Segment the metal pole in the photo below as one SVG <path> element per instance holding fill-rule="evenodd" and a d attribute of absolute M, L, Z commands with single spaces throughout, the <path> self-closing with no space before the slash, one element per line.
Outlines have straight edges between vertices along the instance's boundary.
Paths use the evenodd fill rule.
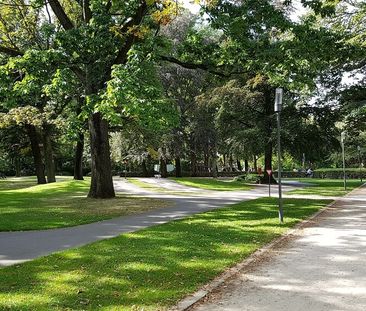
<path fill-rule="evenodd" d="M 360 180 L 362 184 L 362 172 L 361 157 L 361 150 L 360 146 L 357 146 L 358 151 L 359 163 L 359 168 Z"/>
<path fill-rule="evenodd" d="M 269 197 L 271 197 L 271 176 L 272 175 L 268 174 L 269 180 Z"/>
<path fill-rule="evenodd" d="M 344 188 L 345 192 L 347 190 L 346 179 L 345 161 L 345 150 L 344 146 L 345 132 L 342 132 L 341 135 L 341 141 L 342 151 L 343 167 L 343 174 L 344 184 Z"/>
<path fill-rule="evenodd" d="M 277 114 L 277 139 L 278 161 L 278 195 L 279 217 L 280 223 L 283 223 L 283 210 L 282 191 L 281 170 L 282 170 L 281 157 L 281 141 L 280 136 L 281 132 L 280 113 L 282 109 L 282 102 L 283 92 L 282 88 L 276 88 L 275 95 L 275 101 L 274 110 Z"/>
<path fill-rule="evenodd" d="M 278 194 L 279 214 L 279 219 L 282 224 L 283 222 L 283 210 L 282 193 L 282 189 L 281 172 L 282 168 L 281 157 L 281 145 L 280 132 L 281 128 L 280 117 L 280 111 L 278 111 L 277 114 L 277 139 L 278 159 Z"/>

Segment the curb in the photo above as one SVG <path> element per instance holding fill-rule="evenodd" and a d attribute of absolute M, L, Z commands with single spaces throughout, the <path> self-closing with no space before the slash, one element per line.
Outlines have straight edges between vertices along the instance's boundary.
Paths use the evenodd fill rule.
<path fill-rule="evenodd" d="M 301 221 L 282 235 L 254 252 L 241 262 L 222 273 L 200 289 L 184 298 L 169 310 L 172 311 L 188 311 L 196 304 L 201 301 L 212 292 L 217 289 L 227 281 L 242 271 L 248 270 L 253 264 L 257 262 L 272 250 L 280 245 L 284 241 L 290 237 L 294 236 L 297 233 L 311 223 L 323 213 L 334 207 L 335 204 L 344 198 L 349 196 L 354 192 L 363 187 L 366 186 L 366 182 L 338 199 L 330 203 L 311 216 L 302 221 Z"/>

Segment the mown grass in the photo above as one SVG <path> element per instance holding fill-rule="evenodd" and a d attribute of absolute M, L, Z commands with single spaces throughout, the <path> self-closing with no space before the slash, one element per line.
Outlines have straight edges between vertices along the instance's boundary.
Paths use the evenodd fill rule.
<path fill-rule="evenodd" d="M 238 181 L 230 180 L 225 180 L 209 178 L 186 177 L 180 178 L 169 178 L 176 182 L 187 186 L 199 188 L 209 190 L 223 191 L 244 190 L 249 190 L 253 188 L 252 186 L 243 183 Z"/>
<path fill-rule="evenodd" d="M 35 177 L 33 176 L 27 176 L 25 177 L 14 177 L 2 179 L 0 179 L 0 191 L 5 190 L 13 190 L 25 188 L 30 187 L 37 185 L 37 181 Z"/>
<path fill-rule="evenodd" d="M 297 181 L 303 182 L 311 184 L 311 186 L 308 186 L 302 189 L 298 189 L 288 192 L 288 194 L 299 194 L 312 195 L 335 196 L 342 196 L 354 189 L 358 187 L 363 184 L 358 180 L 353 179 L 351 180 L 347 180 L 347 191 L 344 190 L 344 185 L 342 179 L 326 179 L 304 178 L 298 178 Z M 294 178 L 290 180 L 295 180 Z"/>
<path fill-rule="evenodd" d="M 20 179 L 18 185 L 16 181 L 11 181 L 11 187 L 3 186 L 0 191 L 0 231 L 32 230 L 41 229 L 48 229 L 72 226 L 94 222 L 119 216 L 134 214 L 153 209 L 168 206 L 168 202 L 149 198 L 134 197 L 123 195 L 118 195 L 113 199 L 104 200 L 90 199 L 86 197 L 90 183 L 89 179 L 84 181 L 80 181 L 68 180 L 50 184 L 32 186 L 32 180 L 26 180 Z M 11 190 L 2 190 L 11 188 Z"/>
<path fill-rule="evenodd" d="M 78 248 L 58 253 L 16 266 L 0 269 L 0 310 L 7 310 L 164 310 L 173 305 L 180 299 L 199 288 L 227 268 L 242 260 L 254 251 L 286 231 L 296 223 L 317 211 L 330 201 L 291 199 L 285 199 L 285 222 L 282 226 L 278 224 L 276 199 L 263 198 L 237 204 L 227 208 L 196 215 L 186 219 L 165 224 L 91 244 Z"/>

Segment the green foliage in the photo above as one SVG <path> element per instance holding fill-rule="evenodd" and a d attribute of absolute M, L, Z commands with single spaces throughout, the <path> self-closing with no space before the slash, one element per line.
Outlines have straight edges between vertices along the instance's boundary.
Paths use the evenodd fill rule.
<path fill-rule="evenodd" d="M 240 175 L 234 178 L 234 181 L 238 181 L 241 182 L 257 184 L 260 183 L 261 177 L 261 176 L 257 174 L 253 174 L 247 173 L 249 174 Z"/>
<path fill-rule="evenodd" d="M 121 117 L 135 122 L 139 127 L 153 131 L 158 132 L 171 127 L 177 122 L 177 112 L 172 102 L 164 97 L 156 72 L 152 64 L 147 62 L 135 64 L 130 62 L 127 66 L 119 66 L 114 68 L 112 79 L 108 83 L 107 92 L 101 104 L 96 106 L 97 110 L 103 112 L 113 124 L 121 124 Z M 114 113 L 114 111 L 121 111 L 120 115 Z"/>

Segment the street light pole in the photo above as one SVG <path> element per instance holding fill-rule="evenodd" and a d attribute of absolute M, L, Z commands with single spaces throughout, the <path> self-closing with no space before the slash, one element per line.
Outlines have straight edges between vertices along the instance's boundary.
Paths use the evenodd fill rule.
<path fill-rule="evenodd" d="M 362 167 L 361 162 L 362 164 L 361 157 L 361 148 L 358 144 L 357 148 L 358 152 L 359 164 L 359 168 L 360 180 L 362 184 Z"/>
<path fill-rule="evenodd" d="M 275 97 L 275 101 L 274 110 L 277 115 L 277 140 L 278 162 L 278 205 L 279 217 L 280 223 L 283 223 L 283 210 L 282 191 L 281 170 L 282 170 L 281 151 L 281 136 L 280 132 L 281 130 L 280 113 L 282 109 L 282 105 L 283 89 L 281 88 L 276 88 Z"/>
<path fill-rule="evenodd" d="M 346 132 L 344 130 L 341 134 L 341 143 L 342 151 L 343 167 L 343 171 L 344 187 L 345 192 L 347 189 L 346 178 L 345 161 L 345 154 L 344 141 L 346 136 Z"/>

